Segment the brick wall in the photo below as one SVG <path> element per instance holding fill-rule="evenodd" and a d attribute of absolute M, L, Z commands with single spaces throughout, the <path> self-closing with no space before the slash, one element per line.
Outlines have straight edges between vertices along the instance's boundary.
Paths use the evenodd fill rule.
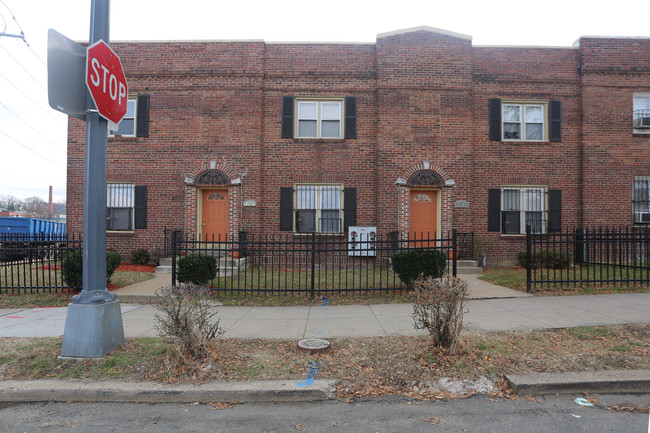
<path fill-rule="evenodd" d="M 491 262 L 512 260 L 523 247 L 523 236 L 507 236 L 487 231 L 487 190 L 505 185 L 541 185 L 562 191 L 562 225 L 631 224 L 632 177 L 650 174 L 650 137 L 632 133 L 632 93 L 650 90 L 650 39 L 583 38 L 577 48 L 473 47 L 469 37 L 421 29 L 379 36 L 376 44 L 267 44 L 263 42 L 219 42 L 113 43 L 128 77 L 130 94 L 150 94 L 149 138 L 108 138 L 108 178 L 148 186 L 148 229 L 106 235 L 109 246 L 127 254 L 132 249 L 162 247 L 164 228 L 182 229 L 186 233 L 197 233 L 200 194 L 192 180 L 205 169 L 215 167 L 242 183 L 229 186 L 230 235 L 245 230 L 254 233 L 279 232 L 280 188 L 306 182 L 330 182 L 357 189 L 357 225 L 376 225 L 380 232 L 409 229 L 409 186 L 398 182 L 426 166 L 451 184 L 440 188 L 441 230 L 456 229 L 492 239 L 496 245 L 490 255 Z M 357 138 L 336 140 L 281 139 L 282 97 L 357 97 Z M 562 100 L 562 142 L 490 142 L 488 101 L 493 98 L 523 101 Z M 68 160 L 68 231 L 80 232 L 82 221 L 84 123 L 72 118 L 69 123 Z M 469 202 L 469 208 L 455 208 L 458 200 Z M 255 206 L 242 206 L 244 200 L 254 200 Z"/>

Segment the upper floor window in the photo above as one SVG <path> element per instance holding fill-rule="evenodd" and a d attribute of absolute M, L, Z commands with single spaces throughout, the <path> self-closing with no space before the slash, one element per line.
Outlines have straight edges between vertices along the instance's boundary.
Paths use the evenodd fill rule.
<path fill-rule="evenodd" d="M 519 101 L 503 101 L 499 99 L 489 99 L 489 136 L 491 141 L 503 141 L 562 142 L 562 112 L 560 100 L 541 101 L 537 102 Z"/>
<path fill-rule="evenodd" d="M 634 223 L 650 223 L 650 176 L 638 176 L 634 178 L 633 195 Z"/>
<path fill-rule="evenodd" d="M 341 138 L 342 101 L 303 101 L 297 100 L 297 138 Z"/>
<path fill-rule="evenodd" d="M 543 141 L 545 138 L 545 125 L 546 109 L 544 104 L 517 104 L 505 103 L 502 105 L 503 111 L 502 117 L 503 121 L 503 140 Z"/>
<path fill-rule="evenodd" d="M 337 98 L 322 98 L 283 96 L 282 101 L 282 119 L 281 138 L 342 139 L 357 139 L 357 98 L 353 96 Z"/>
<path fill-rule="evenodd" d="M 650 133 L 650 92 L 645 94 L 635 94 L 633 101 L 633 123 L 635 132 L 639 132 Z"/>
<path fill-rule="evenodd" d="M 127 111 L 125 115 L 118 125 L 118 130 L 114 131 L 109 130 L 109 136 L 113 136 L 118 135 L 128 137 L 136 137 L 136 127 L 137 99 L 129 99 L 127 102 Z"/>

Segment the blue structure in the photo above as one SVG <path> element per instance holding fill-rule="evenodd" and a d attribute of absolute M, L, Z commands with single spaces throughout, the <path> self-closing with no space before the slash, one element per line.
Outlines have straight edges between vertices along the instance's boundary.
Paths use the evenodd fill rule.
<path fill-rule="evenodd" d="M 20 235 L 31 236 L 31 235 L 48 237 L 53 236 L 62 236 L 66 234 L 66 223 L 64 222 L 47 220 L 27 217 L 0 217 L 0 234 Z"/>

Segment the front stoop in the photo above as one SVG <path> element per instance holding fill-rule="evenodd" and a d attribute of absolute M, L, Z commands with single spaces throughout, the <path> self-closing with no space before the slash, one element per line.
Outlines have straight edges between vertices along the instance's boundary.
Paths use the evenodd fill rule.
<path fill-rule="evenodd" d="M 218 257 L 217 263 L 218 269 L 218 276 L 220 277 L 237 275 L 240 272 L 245 271 L 248 267 L 248 262 L 246 258 L 235 258 L 228 256 L 221 257 Z M 162 258 L 159 265 L 155 269 L 156 274 L 171 274 L 172 270 L 171 264 L 172 260 L 171 258 Z"/>
<path fill-rule="evenodd" d="M 478 274 L 483 274 L 483 268 L 479 267 L 477 261 L 471 260 L 457 260 L 457 275 Z M 448 264 L 451 265 L 451 262 Z"/>
<path fill-rule="evenodd" d="M 171 265 L 172 259 L 170 258 L 161 258 L 159 262 L 159 266 L 156 267 L 155 272 L 157 274 L 170 274 L 172 273 L 172 269 Z"/>

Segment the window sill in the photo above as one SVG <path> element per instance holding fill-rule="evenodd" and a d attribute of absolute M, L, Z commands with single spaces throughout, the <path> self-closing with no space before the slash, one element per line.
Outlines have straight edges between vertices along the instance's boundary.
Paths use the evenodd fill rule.
<path fill-rule="evenodd" d="M 135 230 L 106 230 L 106 233 L 109 234 L 120 234 L 131 235 L 135 234 Z"/>
<path fill-rule="evenodd" d="M 551 144 L 551 142 L 547 140 L 536 141 L 532 140 L 501 140 L 501 143 L 510 144 Z"/>
<path fill-rule="evenodd" d="M 320 237 L 344 237 L 346 233 L 316 233 L 314 234 Z M 293 235 L 299 237 L 307 237 L 312 235 L 311 231 L 310 233 L 293 232 Z"/>
<path fill-rule="evenodd" d="M 110 140 L 115 140 L 132 141 L 136 141 L 136 140 L 138 137 L 134 135 L 115 135 L 111 136 L 108 136 L 107 139 Z"/>
<path fill-rule="evenodd" d="M 325 144 L 344 144 L 346 139 L 342 138 L 294 138 L 293 141 L 295 143 L 302 143 Z"/>

